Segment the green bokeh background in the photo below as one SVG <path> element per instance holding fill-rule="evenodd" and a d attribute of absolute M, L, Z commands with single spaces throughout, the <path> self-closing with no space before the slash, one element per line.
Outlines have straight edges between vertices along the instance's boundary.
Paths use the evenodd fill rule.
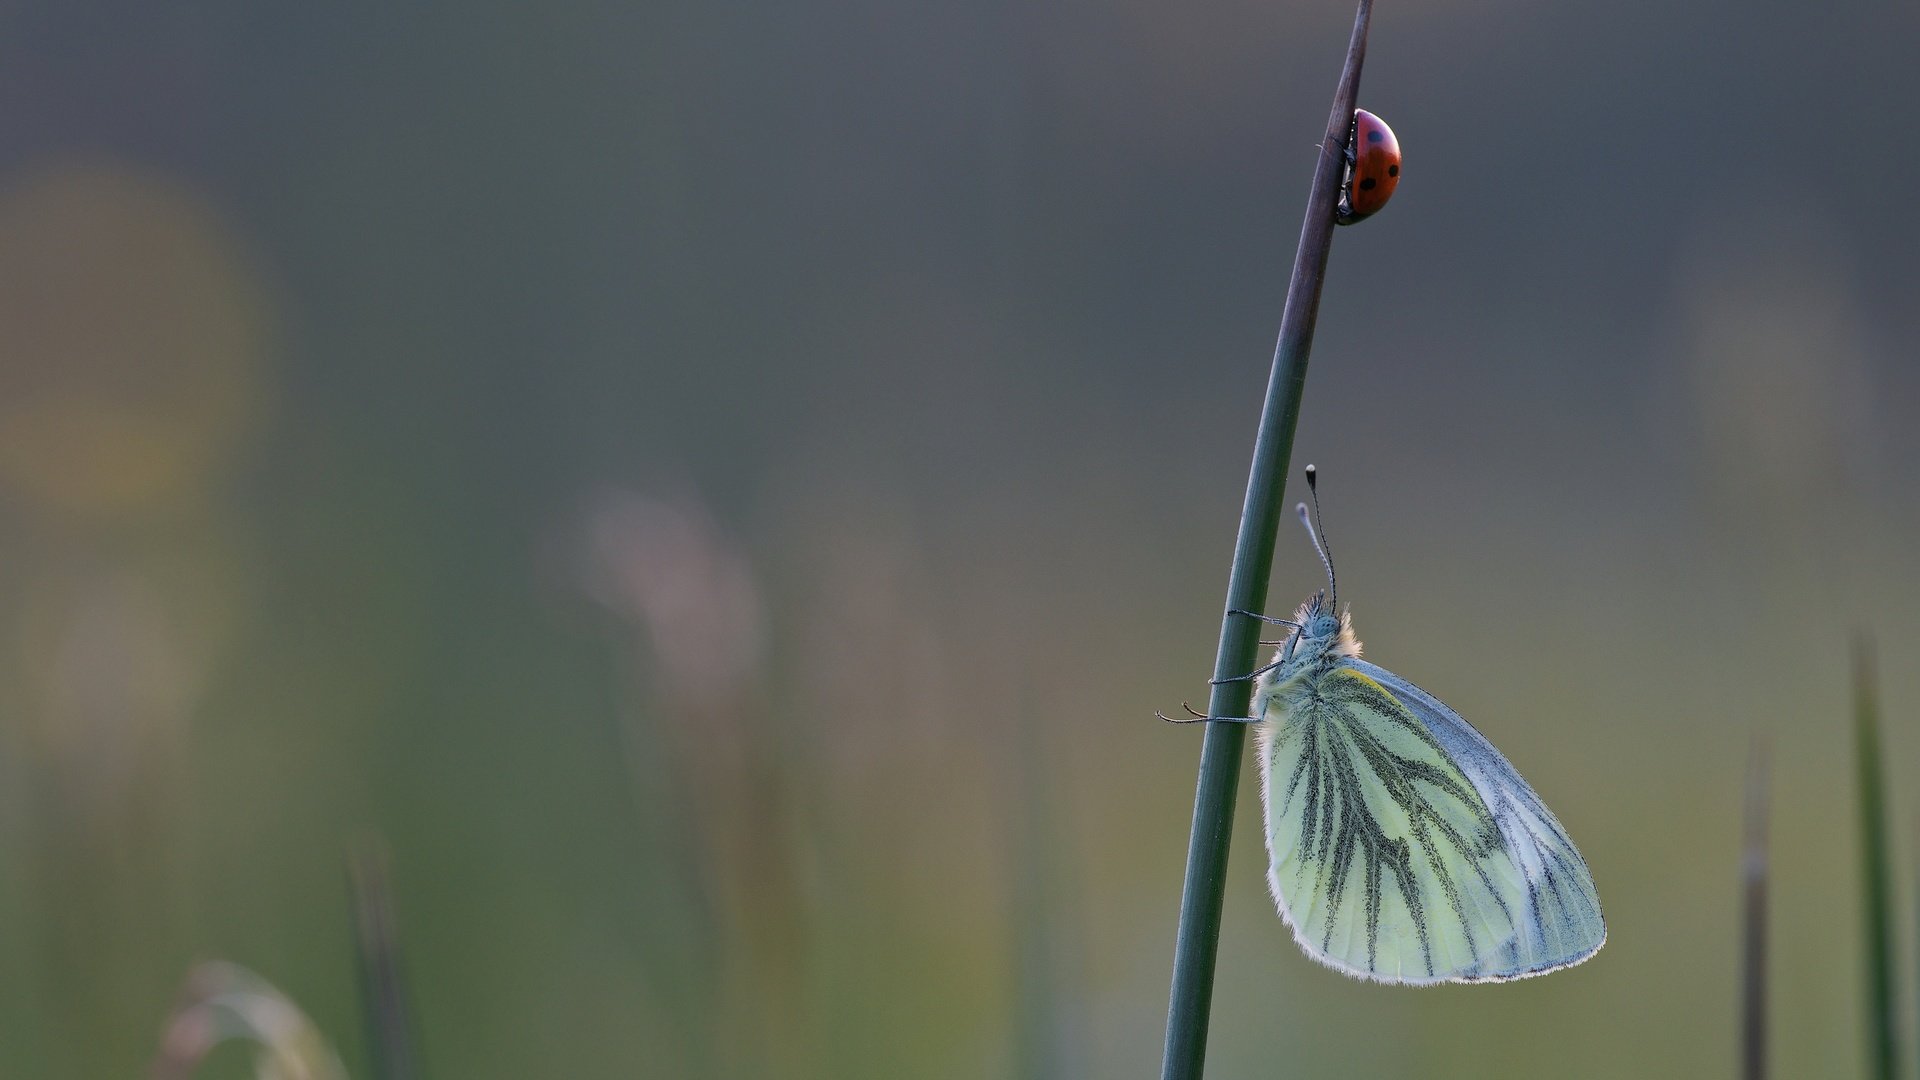
<path fill-rule="evenodd" d="M 545 5 L 18 4 L 0 14 L 0 1076 L 140 1076 L 189 965 L 218 956 L 272 980 L 367 1074 L 342 854 L 371 835 L 387 845 L 423 1055 L 431 1077 L 1150 1076 L 1157 1065 L 1199 734 L 1150 717 L 1203 694 L 1250 444 L 1305 188 L 1352 13 L 1346 3 L 563 3 Z M 1904 930 L 1911 930 L 1920 637 L 1919 312 L 1913 4 L 1380 2 L 1361 102 L 1393 123 L 1408 157 L 1394 205 L 1336 242 L 1294 461 L 1320 465 L 1331 541 L 1368 655 L 1443 696 L 1497 742 L 1555 808 L 1594 867 L 1612 938 L 1585 967 L 1512 986 L 1399 991 L 1345 981 L 1301 956 L 1265 897 L 1254 784 L 1243 783 L 1222 944 L 1210 1076 L 1726 1076 L 1735 1050 L 1739 787 L 1750 735 L 1773 738 L 1776 785 L 1775 1055 L 1779 1076 L 1852 1075 L 1861 1063 L 1863 979 L 1846 719 L 1848 635 L 1879 640 Z M 1291 606 L 1320 579 L 1305 539 L 1282 536 L 1272 607 Z M 205 1075 L 242 1076 L 245 1055 L 224 1053 Z"/>

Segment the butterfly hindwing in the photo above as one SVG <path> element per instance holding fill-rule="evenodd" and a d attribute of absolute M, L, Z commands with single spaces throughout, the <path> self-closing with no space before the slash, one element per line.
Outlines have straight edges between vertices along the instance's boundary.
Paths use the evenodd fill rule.
<path fill-rule="evenodd" d="M 1496 980 L 1537 973 L 1585 959 L 1604 938 L 1590 875 L 1558 824 L 1505 759 L 1450 709 L 1382 669 L 1347 657 L 1268 689 L 1260 732 L 1271 884 L 1279 908 L 1308 954 L 1350 974 L 1391 983 Z"/>
<path fill-rule="evenodd" d="M 1405 679 L 1369 663 L 1353 659 L 1350 666 L 1380 683 L 1424 723 L 1459 767 L 1473 780 L 1492 812 L 1525 889 L 1516 968 L 1495 977 L 1515 977 L 1543 973 L 1576 964 L 1592 955 L 1605 941 L 1606 929 L 1590 870 L 1556 817 L 1496 747 L 1447 705 Z"/>

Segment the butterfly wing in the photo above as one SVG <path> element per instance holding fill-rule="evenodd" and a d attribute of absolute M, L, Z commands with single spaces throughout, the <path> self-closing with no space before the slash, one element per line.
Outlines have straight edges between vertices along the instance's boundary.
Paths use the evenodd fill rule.
<path fill-rule="evenodd" d="M 1344 658 L 1329 669 L 1271 689 L 1260 734 L 1272 892 L 1283 915 L 1308 955 L 1350 974 L 1384 982 L 1411 983 L 1498 981 L 1542 973 L 1585 960 L 1606 936 L 1590 872 L 1556 820 L 1510 764 L 1472 727 L 1436 699 L 1374 664 Z"/>
<path fill-rule="evenodd" d="M 1514 961 L 1490 977 L 1511 978 L 1544 973 L 1584 961 L 1605 943 L 1606 929 L 1590 870 L 1556 817 L 1502 754 L 1469 723 L 1441 701 L 1404 679 L 1373 664 L 1353 659 L 1352 668 L 1380 683 L 1426 725 L 1461 770 L 1473 780 L 1501 833 L 1506 857 L 1519 872 L 1524 886 Z"/>

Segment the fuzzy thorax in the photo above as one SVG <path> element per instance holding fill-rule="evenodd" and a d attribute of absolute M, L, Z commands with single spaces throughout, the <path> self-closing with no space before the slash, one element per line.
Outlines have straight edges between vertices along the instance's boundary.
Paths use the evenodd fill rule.
<path fill-rule="evenodd" d="M 1350 611 L 1335 615 L 1324 593 L 1316 593 L 1298 608 L 1292 620 L 1300 626 L 1275 653 L 1271 664 L 1259 677 L 1251 703 L 1253 716 L 1265 718 L 1283 687 L 1301 688 L 1305 685 L 1294 681 L 1302 676 L 1312 676 L 1322 673 L 1341 658 L 1359 659 L 1363 647 L 1352 630 Z"/>

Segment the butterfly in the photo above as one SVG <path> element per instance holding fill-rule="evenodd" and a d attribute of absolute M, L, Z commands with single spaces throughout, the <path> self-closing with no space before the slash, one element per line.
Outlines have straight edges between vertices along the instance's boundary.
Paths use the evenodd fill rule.
<path fill-rule="evenodd" d="M 1244 677 L 1256 680 L 1250 716 L 1257 738 L 1271 892 L 1281 914 L 1305 953 L 1332 968 L 1363 979 L 1409 985 L 1506 981 L 1547 973 L 1585 961 L 1605 943 L 1606 930 L 1591 872 L 1558 820 L 1499 750 L 1446 704 L 1398 675 L 1364 660 L 1348 612 L 1338 611 L 1333 564 L 1319 529 L 1315 469 L 1307 467 L 1315 513 L 1296 507 L 1328 575 L 1329 587 L 1306 600 L 1289 621 L 1236 612 L 1291 629 L 1271 663 Z"/>

